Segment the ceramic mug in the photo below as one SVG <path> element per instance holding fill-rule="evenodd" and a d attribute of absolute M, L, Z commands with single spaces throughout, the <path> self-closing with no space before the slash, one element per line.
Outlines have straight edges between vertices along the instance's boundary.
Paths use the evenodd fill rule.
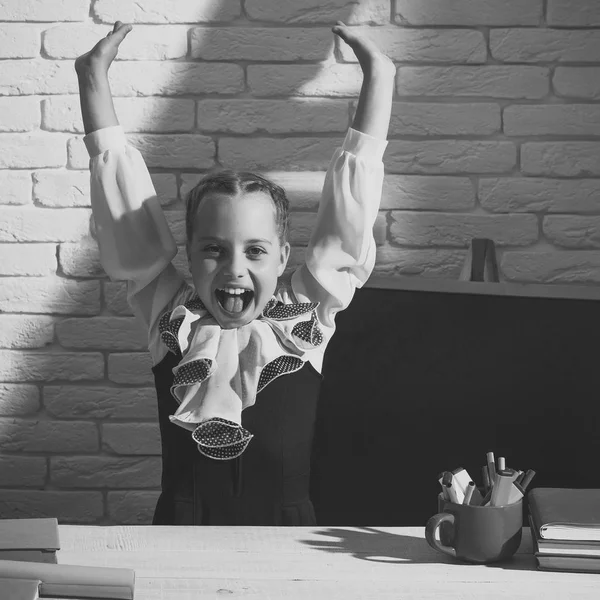
<path fill-rule="evenodd" d="M 438 498 L 439 513 L 428 519 L 425 530 L 426 540 L 432 548 L 463 561 L 475 563 L 487 563 L 501 561 L 512 557 L 520 545 L 522 532 L 522 499 L 515 503 L 503 506 L 481 506 L 457 504 L 444 500 L 441 493 Z M 436 539 L 436 533 L 440 534 L 440 539 Z"/>

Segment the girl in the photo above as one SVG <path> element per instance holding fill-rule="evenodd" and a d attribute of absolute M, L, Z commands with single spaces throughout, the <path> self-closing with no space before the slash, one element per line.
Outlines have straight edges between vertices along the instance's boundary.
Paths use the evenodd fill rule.
<path fill-rule="evenodd" d="M 371 43 L 340 22 L 331 31 L 351 46 L 363 70 L 363 83 L 353 124 L 327 170 L 316 226 L 306 252 L 306 263 L 296 269 L 288 282 L 279 281 L 289 259 L 288 226 L 288 201 L 282 188 L 256 174 L 226 170 L 206 175 L 188 195 L 186 210 L 187 255 L 194 286 L 189 286 L 171 263 L 177 249 L 158 202 L 147 168 L 139 152 L 128 144 L 115 116 L 107 72 L 131 26 L 116 22 L 111 32 L 75 62 L 91 173 L 91 201 L 103 268 L 112 279 L 128 280 L 128 301 L 147 328 L 158 400 L 162 450 L 162 492 L 155 511 L 153 524 L 260 525 L 316 525 L 314 510 L 309 497 L 310 459 L 323 353 L 335 329 L 335 314 L 349 305 L 355 289 L 363 285 L 374 267 L 375 247 L 372 230 L 380 202 L 383 178 L 382 156 L 386 147 L 395 72 L 394 64 Z"/>

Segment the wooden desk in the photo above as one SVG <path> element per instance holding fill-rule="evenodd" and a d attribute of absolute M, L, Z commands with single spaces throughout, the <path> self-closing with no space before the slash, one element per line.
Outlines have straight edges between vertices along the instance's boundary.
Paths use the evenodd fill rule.
<path fill-rule="evenodd" d="M 400 528 L 396 527 L 180 527 L 122 526 L 110 527 L 61 525 L 59 529 L 61 548 L 58 554 L 58 563 L 133 568 L 136 573 L 136 600 L 248 599 L 257 600 L 338 600 L 483 599 L 509 598 L 513 600 L 597 599 L 600 589 L 600 575 L 536 571 L 529 531 L 525 528 L 522 546 L 511 562 L 495 566 L 469 565 L 457 563 L 431 549 L 425 541 L 423 527 Z"/>

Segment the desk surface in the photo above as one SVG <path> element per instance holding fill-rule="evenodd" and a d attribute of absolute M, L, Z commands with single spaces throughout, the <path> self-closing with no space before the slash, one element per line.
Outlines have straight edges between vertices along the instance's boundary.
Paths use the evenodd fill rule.
<path fill-rule="evenodd" d="M 249 599 L 256 600 L 284 600 L 421 599 L 485 599 L 508 598 L 512 600 L 597 598 L 600 587 L 600 574 L 537 571 L 528 529 L 524 529 L 523 544 L 512 561 L 499 565 L 474 565 L 460 564 L 430 548 L 425 541 L 423 527 L 195 527 L 119 526 L 113 527 L 60 525 L 59 530 L 61 549 L 58 554 L 58 563 L 131 568 L 136 572 L 135 600 Z"/>

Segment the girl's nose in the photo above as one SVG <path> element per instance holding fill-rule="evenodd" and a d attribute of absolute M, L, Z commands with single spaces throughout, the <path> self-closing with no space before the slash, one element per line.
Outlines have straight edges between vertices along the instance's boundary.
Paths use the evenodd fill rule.
<path fill-rule="evenodd" d="M 245 265 L 244 256 L 233 255 L 226 265 L 226 272 L 228 276 L 233 277 L 243 277 L 245 272 Z"/>

